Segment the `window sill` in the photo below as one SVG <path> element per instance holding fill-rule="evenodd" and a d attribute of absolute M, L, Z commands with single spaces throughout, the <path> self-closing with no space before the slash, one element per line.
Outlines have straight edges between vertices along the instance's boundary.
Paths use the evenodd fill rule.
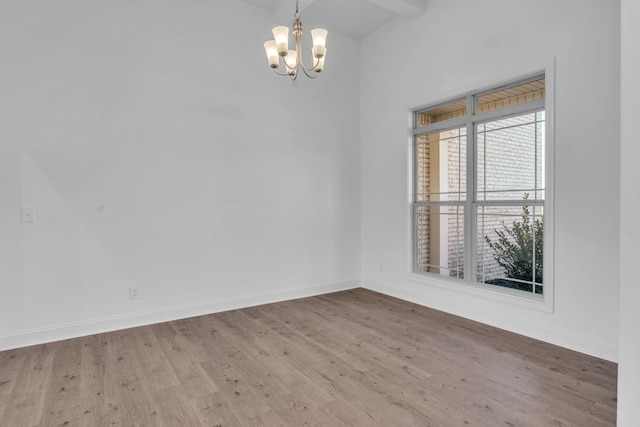
<path fill-rule="evenodd" d="M 547 312 L 553 312 L 552 298 L 547 295 L 534 294 L 522 291 L 491 285 L 467 281 L 459 279 L 443 277 L 433 274 L 422 274 L 411 272 L 406 275 L 405 279 L 410 281 L 432 286 L 451 291 L 458 292 L 476 297 L 538 311 Z"/>

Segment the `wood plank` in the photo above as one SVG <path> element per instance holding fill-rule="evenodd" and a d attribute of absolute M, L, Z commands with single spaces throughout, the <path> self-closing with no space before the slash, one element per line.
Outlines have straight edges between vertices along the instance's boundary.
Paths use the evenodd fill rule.
<path fill-rule="evenodd" d="M 44 397 L 41 408 L 47 408 L 41 413 L 40 425 L 58 425 L 79 424 L 81 411 L 80 396 L 81 354 L 80 350 L 81 340 L 67 340 L 57 343 L 57 347 L 51 367 L 51 375 L 49 386 L 43 391 Z"/>
<path fill-rule="evenodd" d="M 13 373 L 14 384 L 9 395 L 4 397 L 0 404 L 0 425 L 15 426 L 37 426 L 45 408 L 43 403 L 46 393 L 50 386 L 53 369 L 52 370 L 56 344 L 45 344 L 19 349 L 8 351 L 11 359 L 15 354 L 17 360 L 21 361 L 22 365 L 17 374 Z M 6 377 L 4 363 L 0 368 L 0 377 Z"/>

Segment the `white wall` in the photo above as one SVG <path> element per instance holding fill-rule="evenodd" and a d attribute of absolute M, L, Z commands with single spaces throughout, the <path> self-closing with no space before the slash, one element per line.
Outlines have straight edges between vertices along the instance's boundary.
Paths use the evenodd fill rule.
<path fill-rule="evenodd" d="M 0 349 L 121 327 L 357 286 L 360 273 L 359 125 L 358 42 L 331 32 L 325 74 L 312 83 L 277 77 L 268 69 L 263 47 L 273 25 L 267 11 L 236 0 L 196 1 L 22 1 L 6 0 L 0 6 L 0 244 Z M 36 208 L 36 223 L 19 222 L 22 205 Z M 139 286 L 140 300 L 128 301 L 128 286 Z M 331 69 L 335 63 L 351 73 Z"/>
<path fill-rule="evenodd" d="M 640 400 L 640 332 L 640 311 L 637 306 L 640 299 L 640 286 L 638 286 L 637 267 L 640 256 L 638 213 L 640 209 L 640 170 L 637 163 L 640 158 L 640 147 L 638 143 L 637 122 L 640 111 L 637 100 L 640 96 L 640 84 L 638 80 L 640 73 L 640 57 L 637 46 L 640 35 L 640 30 L 635 19 L 640 15 L 640 3 L 633 0 L 621 0 L 621 49 L 622 67 L 621 90 L 621 223 L 621 251 L 621 279 L 620 342 L 618 389 L 618 427 L 635 427 L 638 423 L 638 410 L 637 405 Z"/>
<path fill-rule="evenodd" d="M 617 359 L 619 294 L 618 260 L 619 256 L 619 202 L 618 179 L 619 155 L 619 3 L 614 1 L 545 0 L 536 2 L 516 2 L 507 0 L 461 1 L 430 0 L 427 13 L 417 18 L 398 21 L 365 38 L 361 49 L 362 197 L 362 265 L 364 286 L 452 313 L 612 360 Z M 556 61 L 555 109 L 555 275 L 554 312 L 547 312 L 515 305 L 485 293 L 470 294 L 465 287 L 445 286 L 406 280 L 410 266 L 409 223 L 410 218 L 407 169 L 409 146 L 409 111 L 414 108 L 534 70 L 549 63 L 554 57 Z"/>
<path fill-rule="evenodd" d="M 367 287 L 612 360 L 617 358 L 618 308 L 618 179 L 619 11 L 617 1 L 546 0 L 532 4 L 505 0 L 461 1 L 430 0 L 426 15 L 394 22 L 359 43 L 331 32 L 326 73 L 313 83 L 276 78 L 267 68 L 261 44 L 270 34 L 269 13 L 239 1 L 221 0 L 213 2 L 125 1 L 98 2 L 5 0 L 0 6 L 0 235 L 0 349 L 98 331 L 356 286 L 361 274 Z M 528 310 L 451 289 L 406 280 L 408 261 L 407 127 L 409 109 L 543 65 L 555 56 L 557 65 L 556 112 L 555 311 L 551 313 Z M 623 291 L 632 292 L 630 270 L 638 254 L 622 230 Z M 20 206 L 36 207 L 36 224 L 20 224 Z M 139 286 L 141 300 L 128 301 L 128 286 Z M 332 64 L 341 64 L 341 70 L 362 70 L 360 82 L 358 73 L 330 72 Z M 630 164 L 622 183 L 637 183 Z M 638 207 L 622 208 L 623 223 Z M 627 325 L 635 310 L 625 309 L 622 322 Z M 626 346 L 628 359 L 637 358 L 637 348 Z"/>

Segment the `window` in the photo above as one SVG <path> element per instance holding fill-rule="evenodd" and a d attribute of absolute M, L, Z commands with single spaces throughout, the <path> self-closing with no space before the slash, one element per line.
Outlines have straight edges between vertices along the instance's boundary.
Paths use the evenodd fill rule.
<path fill-rule="evenodd" d="M 546 193 L 545 94 L 545 76 L 537 76 L 489 90 L 471 93 L 461 98 L 414 112 L 413 175 L 413 203 L 414 273 L 444 276 L 468 282 L 514 289 L 539 296 L 544 294 L 544 221 Z"/>

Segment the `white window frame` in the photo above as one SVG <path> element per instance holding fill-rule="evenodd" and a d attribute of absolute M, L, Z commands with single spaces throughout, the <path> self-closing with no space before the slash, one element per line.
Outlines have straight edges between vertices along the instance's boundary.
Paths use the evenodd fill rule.
<path fill-rule="evenodd" d="M 554 312 L 554 156 L 554 138 L 555 63 L 553 59 L 549 64 L 532 72 L 509 77 L 491 84 L 477 85 L 476 88 L 412 108 L 408 111 L 410 126 L 408 136 L 407 176 L 408 180 L 407 250 L 408 280 L 493 300 L 546 312 Z M 417 132 L 414 121 L 416 112 L 447 104 L 456 100 L 468 98 L 541 76 L 545 77 L 545 98 L 541 105 L 545 112 L 545 184 L 543 260 L 544 268 L 544 291 L 543 295 L 483 283 L 475 281 L 475 266 L 476 248 L 465 248 L 465 270 L 464 279 L 452 278 L 436 274 L 415 272 L 415 243 L 416 231 L 414 227 L 415 175 L 414 140 Z M 474 198 L 475 189 L 473 180 L 467 179 L 467 189 L 465 225 L 465 242 L 470 241 L 466 234 L 477 231 L 474 223 L 476 216 L 472 212 L 476 205 Z M 495 120 L 495 112 L 475 114 L 475 111 L 468 111 L 464 123 L 469 122 L 467 129 L 468 146 L 475 146 L 475 124 L 490 120 Z M 528 103 L 500 109 L 499 116 L 512 115 L 521 111 L 526 112 L 531 110 L 533 104 Z M 475 148 L 467 151 L 467 170 L 474 168 L 467 174 L 474 174 L 477 163 Z M 455 127 L 455 119 L 448 123 L 442 122 L 442 129 Z"/>

